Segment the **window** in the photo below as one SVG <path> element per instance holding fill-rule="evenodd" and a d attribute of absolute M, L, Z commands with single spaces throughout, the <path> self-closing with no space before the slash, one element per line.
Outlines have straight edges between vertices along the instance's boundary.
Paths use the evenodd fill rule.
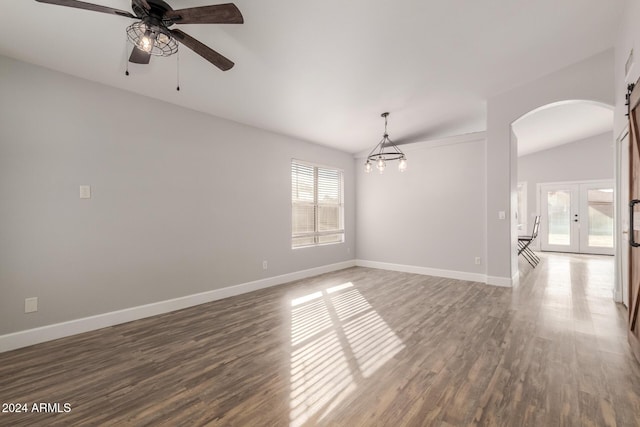
<path fill-rule="evenodd" d="M 343 171 L 311 164 L 292 159 L 291 169 L 292 195 L 292 248 L 334 243 L 340 243 L 344 241 L 343 213 Z"/>

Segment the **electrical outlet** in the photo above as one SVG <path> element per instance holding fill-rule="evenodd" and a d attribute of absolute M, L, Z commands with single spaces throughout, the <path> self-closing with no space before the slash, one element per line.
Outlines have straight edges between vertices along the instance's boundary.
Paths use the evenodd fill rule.
<path fill-rule="evenodd" d="M 481 263 L 481 258 L 479 257 L 475 257 L 475 263 L 476 265 L 480 265 Z"/>
<path fill-rule="evenodd" d="M 265 259 L 262 264 L 262 266 L 263 270 L 267 270 L 268 268 L 268 263 Z"/>
<path fill-rule="evenodd" d="M 36 297 L 32 297 L 30 298 L 26 298 L 25 301 L 25 308 L 24 306 L 25 313 L 37 312 L 38 310 L 38 298 Z"/>

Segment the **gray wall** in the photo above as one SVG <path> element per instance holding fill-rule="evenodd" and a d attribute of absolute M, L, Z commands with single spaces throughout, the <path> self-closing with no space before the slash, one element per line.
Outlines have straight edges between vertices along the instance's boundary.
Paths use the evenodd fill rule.
<path fill-rule="evenodd" d="M 602 134 L 524 156 L 518 158 L 518 182 L 527 181 L 527 232 L 531 231 L 533 217 L 538 216 L 536 193 L 537 183 L 545 183 L 571 181 L 600 180 L 614 180 L 614 148 L 612 131 Z"/>
<path fill-rule="evenodd" d="M 517 145 L 511 138 L 511 124 L 527 113 L 545 105 L 557 102 L 571 100 L 582 100 L 593 101 L 611 106 L 615 104 L 614 77 L 614 51 L 610 49 L 533 81 L 488 99 L 487 105 L 487 263 L 488 282 L 503 281 L 515 279 L 518 273 L 517 238 L 518 233 L 513 201 L 517 191 L 514 168 L 518 168 L 514 151 Z M 507 220 L 500 220 L 496 214 L 500 211 L 507 211 Z"/>
<path fill-rule="evenodd" d="M 638 22 L 640 19 L 640 2 L 632 0 L 627 0 L 625 6 L 619 25 L 618 35 L 615 46 L 615 84 L 614 137 L 619 138 L 628 125 L 627 108 L 626 101 L 627 85 L 631 83 L 636 83 L 640 77 L 640 58 L 638 46 L 640 46 L 640 31 L 638 31 Z M 626 71 L 627 60 L 632 49 L 634 52 L 634 59 L 628 73 Z"/>
<path fill-rule="evenodd" d="M 357 258 L 361 260 L 399 264 L 411 266 L 481 274 L 485 273 L 484 260 L 481 265 L 475 265 L 475 257 L 485 258 L 485 196 L 485 142 L 483 134 L 481 139 L 433 147 L 425 146 L 414 148 L 402 146 L 408 158 L 408 170 L 401 174 L 397 169 L 396 162 L 390 163 L 382 176 L 375 169 L 367 175 L 363 168 L 364 159 L 358 159 L 356 172 L 357 192 Z"/>
<path fill-rule="evenodd" d="M 173 298 L 352 259 L 354 244 L 355 189 L 353 156 L 335 150 L 274 134 L 27 64 L 0 56 L 0 335 L 21 330 Z M 345 244 L 290 250 L 290 162 L 293 158 L 335 166 L 345 171 L 346 240 Z M 39 312 L 24 315 L 24 298 L 39 296 Z M 80 201 L 78 192 L 80 184 L 92 185 L 92 199 Z M 269 270 L 262 270 L 262 260 L 269 260 Z"/>

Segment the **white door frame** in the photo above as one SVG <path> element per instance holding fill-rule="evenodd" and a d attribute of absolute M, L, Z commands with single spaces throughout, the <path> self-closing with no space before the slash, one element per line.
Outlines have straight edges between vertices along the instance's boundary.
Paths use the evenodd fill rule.
<path fill-rule="evenodd" d="M 615 150 L 615 157 L 614 172 L 616 189 L 615 192 L 615 214 L 616 218 L 615 231 L 616 250 L 615 275 L 615 284 L 613 292 L 614 301 L 625 304 L 628 308 L 629 262 L 629 210 L 628 206 L 629 200 L 629 135 L 628 126 L 627 125 L 616 139 Z"/>
<path fill-rule="evenodd" d="M 614 248 L 609 249 L 599 249 L 589 248 L 587 244 L 587 223 L 588 213 L 585 204 L 579 201 L 582 199 L 586 200 L 587 189 L 601 187 L 610 187 L 614 189 L 614 209 L 615 209 L 615 184 L 613 180 L 586 180 L 584 181 L 571 181 L 538 183 L 537 188 L 536 195 L 538 211 L 542 217 L 544 219 L 546 215 L 546 209 L 542 204 L 547 202 L 542 197 L 543 190 L 555 188 L 569 190 L 572 194 L 572 203 L 570 215 L 570 223 L 572 239 L 571 244 L 567 246 L 560 246 L 550 245 L 545 241 L 548 237 L 548 225 L 546 220 L 541 221 L 540 230 L 540 250 L 576 253 L 587 253 L 609 255 L 614 255 L 616 248 L 616 215 L 614 210 Z M 577 215 L 578 222 L 573 222 Z M 585 224 L 581 228 L 580 224 Z"/>

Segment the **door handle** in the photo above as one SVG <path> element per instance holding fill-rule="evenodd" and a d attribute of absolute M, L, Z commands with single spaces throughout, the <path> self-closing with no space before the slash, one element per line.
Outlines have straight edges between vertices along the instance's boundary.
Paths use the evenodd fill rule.
<path fill-rule="evenodd" d="M 630 216 L 630 227 L 629 236 L 630 234 L 629 242 L 632 247 L 640 247 L 640 243 L 635 242 L 634 223 L 634 206 L 639 203 L 640 203 L 640 199 L 634 199 L 629 202 Z"/>

